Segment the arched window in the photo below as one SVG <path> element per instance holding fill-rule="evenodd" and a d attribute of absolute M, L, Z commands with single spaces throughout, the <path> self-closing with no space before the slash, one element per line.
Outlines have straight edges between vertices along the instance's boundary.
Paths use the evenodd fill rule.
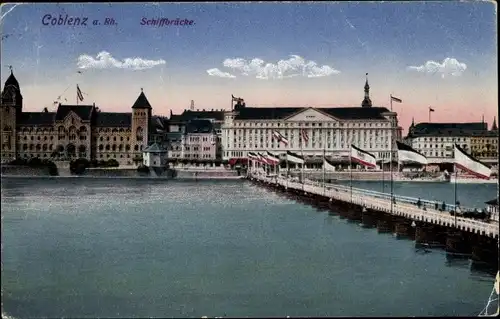
<path fill-rule="evenodd" d="M 71 126 L 68 131 L 69 131 L 69 140 L 76 140 L 77 134 L 77 130 L 75 126 Z"/>
<path fill-rule="evenodd" d="M 137 151 L 138 151 L 138 147 L 137 143 L 134 147 L 134 150 Z"/>
<path fill-rule="evenodd" d="M 130 151 L 130 145 L 126 145 L 125 148 L 126 151 Z"/>
<path fill-rule="evenodd" d="M 114 143 L 112 146 L 112 151 L 116 151 L 116 146 Z"/>
<path fill-rule="evenodd" d="M 105 146 L 105 148 L 108 152 L 110 149 L 110 145 L 109 144 Z"/>
<path fill-rule="evenodd" d="M 75 145 L 70 143 L 71 144 L 68 144 L 66 149 L 69 156 L 70 155 L 74 155 L 76 151 L 76 149 Z"/>
<path fill-rule="evenodd" d="M 79 148 L 79 152 L 81 153 L 85 153 L 86 149 L 85 145 L 80 145 Z"/>
<path fill-rule="evenodd" d="M 23 149 L 25 152 L 28 148 L 28 145 L 27 144 L 23 144 Z"/>
<path fill-rule="evenodd" d="M 119 149 L 120 153 L 123 149 L 123 145 L 121 143 L 118 147 L 118 151 Z"/>
<path fill-rule="evenodd" d="M 138 127 L 136 131 L 136 140 L 138 141 L 142 141 L 143 139 L 143 129 L 142 127 Z"/>
<path fill-rule="evenodd" d="M 29 149 L 31 152 L 34 148 L 34 145 L 32 144 L 29 145 Z"/>
<path fill-rule="evenodd" d="M 40 144 L 36 144 L 36 151 L 40 151 L 41 149 L 41 145 Z"/>
<path fill-rule="evenodd" d="M 88 132 L 86 127 L 85 126 L 81 126 L 79 129 L 79 136 L 80 140 L 86 140 L 87 138 L 87 132 Z"/>
<path fill-rule="evenodd" d="M 5 126 L 4 129 L 4 131 L 11 131 L 11 130 L 10 126 Z"/>
<path fill-rule="evenodd" d="M 47 144 L 43 144 L 42 147 L 43 151 L 47 151 L 48 147 Z"/>
<path fill-rule="evenodd" d="M 104 148 L 103 144 L 100 144 L 99 146 L 99 150 L 102 151 Z"/>

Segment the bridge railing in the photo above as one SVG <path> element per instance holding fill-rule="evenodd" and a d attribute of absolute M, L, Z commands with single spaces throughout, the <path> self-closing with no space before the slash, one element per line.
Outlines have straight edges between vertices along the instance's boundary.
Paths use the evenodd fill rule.
<path fill-rule="evenodd" d="M 424 210 L 415 205 L 415 201 L 411 197 L 399 196 L 395 196 L 398 200 L 392 206 L 392 212 L 391 209 L 390 194 L 386 194 L 357 188 L 353 188 L 352 196 L 350 191 L 350 187 L 336 184 L 327 184 L 323 188 L 323 183 L 313 182 L 306 182 L 305 184 L 289 181 L 282 177 L 269 178 L 264 176 L 258 176 L 257 178 L 263 181 L 279 184 L 294 189 L 303 190 L 307 192 L 338 199 L 359 204 L 364 205 L 368 208 L 377 208 L 396 215 L 409 215 L 412 219 L 424 221 L 439 221 L 444 224 L 455 225 L 465 228 L 475 229 L 480 232 L 484 232 L 488 234 L 498 234 L 499 230 L 499 225 L 495 223 L 489 223 L 457 216 L 456 219 L 448 213 L 433 209 Z"/>

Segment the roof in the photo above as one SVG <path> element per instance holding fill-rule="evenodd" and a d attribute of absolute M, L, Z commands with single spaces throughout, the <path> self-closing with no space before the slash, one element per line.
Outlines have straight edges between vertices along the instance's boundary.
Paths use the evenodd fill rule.
<path fill-rule="evenodd" d="M 187 122 L 191 120 L 198 119 L 213 119 L 217 121 L 224 121 L 224 115 L 225 111 L 219 110 L 215 110 L 203 110 L 202 111 L 198 110 L 194 111 L 190 110 L 184 110 L 182 114 L 178 115 L 174 114 L 171 115 L 170 120 L 172 122 Z"/>
<path fill-rule="evenodd" d="M 162 149 L 156 142 L 152 144 L 142 151 L 148 153 L 156 152 L 163 153 L 168 151 Z"/>
<path fill-rule="evenodd" d="M 388 108 L 380 107 L 372 107 L 368 108 L 356 107 L 329 107 L 327 108 L 313 108 L 316 110 L 320 111 L 338 119 L 345 120 L 370 120 L 385 119 L 382 113 L 389 112 Z M 283 119 L 291 116 L 303 110 L 307 109 L 307 107 L 269 107 L 264 108 L 258 107 L 246 107 L 238 110 L 237 114 L 235 117 L 236 120 L 266 120 Z"/>
<path fill-rule="evenodd" d="M 61 121 L 65 119 L 67 115 L 71 112 L 73 112 L 78 116 L 84 121 L 89 121 L 91 120 L 91 116 L 94 105 L 65 105 L 59 104 L 56 114 L 55 119 L 57 121 Z"/>
<path fill-rule="evenodd" d="M 17 125 L 22 126 L 52 126 L 54 123 L 54 121 L 56 114 L 55 112 L 25 112 L 21 113 L 20 119 Z"/>
<path fill-rule="evenodd" d="M 168 120 L 166 117 L 160 116 L 152 116 L 149 125 L 149 132 L 153 134 L 158 133 L 165 132 L 168 125 Z"/>
<path fill-rule="evenodd" d="M 19 84 L 13 73 L 12 69 L 10 75 L 7 79 L 4 85 L 4 88 L 9 86 L 13 86 L 19 90 L 20 89 Z"/>
<path fill-rule="evenodd" d="M 420 123 L 410 128 L 409 136 L 413 137 L 424 136 L 433 136 L 437 135 L 444 136 L 463 136 L 480 135 L 484 134 L 488 132 L 487 123 L 481 122 L 472 122 L 470 123 Z"/>
<path fill-rule="evenodd" d="M 207 120 L 195 119 L 196 120 L 192 120 L 187 124 L 186 129 L 186 133 L 212 133 L 213 131 L 213 126 L 211 121 Z"/>
<path fill-rule="evenodd" d="M 494 206 L 498 206 L 499 205 L 498 200 L 498 198 L 485 202 L 486 204 Z"/>
<path fill-rule="evenodd" d="M 95 112 L 94 125 L 98 127 L 130 127 L 132 122 L 132 113 L 125 113 L 103 112 Z"/>
<path fill-rule="evenodd" d="M 132 108 L 152 108 L 143 91 L 142 93 L 142 90 L 139 96 L 133 105 Z"/>

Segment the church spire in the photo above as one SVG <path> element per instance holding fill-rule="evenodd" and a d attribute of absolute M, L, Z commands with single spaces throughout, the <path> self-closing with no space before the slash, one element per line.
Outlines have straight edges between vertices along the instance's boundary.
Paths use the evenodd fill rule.
<path fill-rule="evenodd" d="M 364 98 L 362 102 L 362 107 L 372 107 L 372 103 L 370 97 L 369 98 L 369 93 L 370 87 L 368 81 L 368 73 L 366 73 L 366 80 L 364 88 Z"/>
<path fill-rule="evenodd" d="M 491 130 L 493 131 L 497 131 L 498 129 L 496 121 L 496 117 L 495 115 L 493 122 Z"/>

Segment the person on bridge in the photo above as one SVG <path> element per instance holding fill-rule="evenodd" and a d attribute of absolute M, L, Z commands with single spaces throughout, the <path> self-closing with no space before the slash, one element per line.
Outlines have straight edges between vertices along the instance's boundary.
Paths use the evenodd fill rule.
<path fill-rule="evenodd" d="M 422 204 L 421 201 L 421 200 L 419 197 L 417 203 L 418 208 L 420 208 Z"/>

